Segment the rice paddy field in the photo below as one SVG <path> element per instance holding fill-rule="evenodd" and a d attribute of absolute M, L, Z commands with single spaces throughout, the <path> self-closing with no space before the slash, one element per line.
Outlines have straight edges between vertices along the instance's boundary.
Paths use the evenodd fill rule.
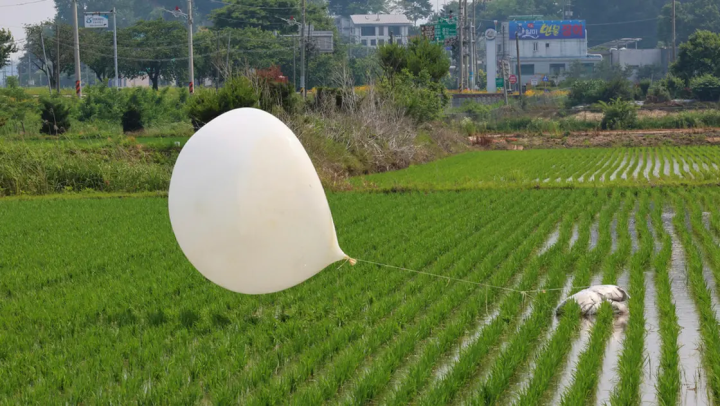
<path fill-rule="evenodd" d="M 379 189 L 401 188 L 430 189 L 466 189 L 527 186 L 550 187 L 602 187 L 611 185 L 626 186 L 701 184 L 717 184 L 720 180 L 720 148 L 705 146 L 684 147 L 607 148 L 534 150 L 521 151 L 485 151 L 471 152 L 428 164 L 416 166 L 397 172 L 376 174 L 354 179 L 352 183 Z"/>
<path fill-rule="evenodd" d="M 720 403 L 720 190 L 717 186 L 720 149 L 708 147 L 542 151 L 476 152 L 401 171 L 354 180 L 407 191 L 328 193 L 341 247 L 359 264 L 335 264 L 301 285 L 279 293 L 259 296 L 237 295 L 208 282 L 187 262 L 173 238 L 164 197 L 0 199 L 0 404 L 161 404 L 322 405 L 711 405 Z M 584 287 L 598 283 L 619 284 L 630 292 L 629 315 L 615 317 L 607 306 L 593 319 L 583 319 L 576 305 L 557 318 L 555 308 L 565 298 Z M 533 183 L 548 180 L 564 187 L 534 188 Z"/>

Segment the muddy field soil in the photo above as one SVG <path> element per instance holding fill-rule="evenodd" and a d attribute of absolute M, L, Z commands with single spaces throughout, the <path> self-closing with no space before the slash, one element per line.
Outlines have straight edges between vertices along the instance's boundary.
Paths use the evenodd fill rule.
<path fill-rule="evenodd" d="M 550 148 L 578 148 L 601 147 L 643 147 L 666 146 L 715 145 L 720 145 L 720 128 L 701 129 L 632 130 L 616 131 L 588 131 L 559 134 L 546 133 L 542 134 L 494 134 L 468 137 L 471 145 L 485 149 L 527 149 Z"/>

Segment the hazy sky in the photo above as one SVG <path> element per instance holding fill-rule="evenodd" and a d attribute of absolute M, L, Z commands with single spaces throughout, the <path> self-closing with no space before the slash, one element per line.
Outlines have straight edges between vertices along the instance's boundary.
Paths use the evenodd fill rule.
<path fill-rule="evenodd" d="M 54 0 L 0 0 L 0 28 L 10 29 L 16 41 L 21 41 L 26 37 L 23 28 L 24 24 L 29 24 L 36 23 L 51 18 L 55 15 Z M 13 59 L 19 58 L 19 54 L 14 54 Z M 18 46 L 22 46 L 22 41 Z"/>

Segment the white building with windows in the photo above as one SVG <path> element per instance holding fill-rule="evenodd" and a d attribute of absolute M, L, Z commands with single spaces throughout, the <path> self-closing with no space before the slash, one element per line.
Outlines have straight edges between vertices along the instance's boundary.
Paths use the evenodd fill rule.
<path fill-rule="evenodd" d="M 578 61 L 590 72 L 603 59 L 602 55 L 588 53 L 586 24 L 584 20 L 554 20 L 552 21 L 512 21 L 503 23 L 498 33 L 500 38 L 497 51 L 498 59 L 506 59 L 510 61 L 511 73 L 517 74 L 517 57 L 519 44 L 520 64 L 520 71 L 523 84 L 528 84 L 534 80 L 541 84 L 544 76 L 548 76 L 549 80 L 557 80 L 562 78 L 573 62 Z"/>
<path fill-rule="evenodd" d="M 375 47 L 389 43 L 391 39 L 399 44 L 407 44 L 409 32 L 412 23 L 405 15 L 399 14 L 369 14 L 365 15 L 351 15 L 350 19 L 340 18 L 336 18 L 335 22 L 341 35 L 356 43 L 370 47 Z"/>

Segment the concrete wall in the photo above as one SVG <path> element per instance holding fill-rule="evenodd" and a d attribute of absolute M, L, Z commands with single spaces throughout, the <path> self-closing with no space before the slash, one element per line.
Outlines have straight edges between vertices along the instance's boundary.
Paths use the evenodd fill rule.
<path fill-rule="evenodd" d="M 392 25 L 374 24 L 375 31 L 375 35 L 363 36 L 362 33 L 361 26 L 354 26 L 354 35 L 356 39 L 356 42 L 362 44 L 363 40 L 367 41 L 367 46 L 374 47 L 379 45 L 381 39 L 385 44 L 389 43 L 390 36 L 388 27 L 398 25 Z M 407 44 L 409 30 L 409 26 L 400 26 L 401 36 L 394 36 L 394 39 L 401 40 L 403 44 Z M 376 45 L 371 45 L 372 40 L 376 40 Z"/>
<path fill-rule="evenodd" d="M 663 65 L 663 49 L 622 49 L 620 50 L 612 50 L 610 53 L 610 59 L 612 64 L 622 66 L 620 67 L 630 66 L 639 67 L 647 65 Z"/>

